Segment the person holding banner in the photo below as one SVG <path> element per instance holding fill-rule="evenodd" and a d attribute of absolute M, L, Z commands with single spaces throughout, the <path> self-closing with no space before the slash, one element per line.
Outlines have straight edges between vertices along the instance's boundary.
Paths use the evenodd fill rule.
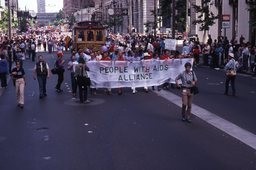
<path fill-rule="evenodd" d="M 144 60 L 152 60 L 153 58 L 153 53 L 149 50 L 148 49 L 149 53 L 148 52 L 144 53 Z M 149 87 L 145 85 L 144 88 L 145 92 L 148 93 L 149 92 L 148 88 Z"/>
<path fill-rule="evenodd" d="M 79 89 L 79 99 L 80 103 L 89 103 L 90 101 L 88 99 L 88 86 L 90 86 L 90 84 L 88 80 L 89 77 L 88 76 L 87 71 L 89 71 L 89 69 L 86 64 L 85 59 L 83 57 L 79 57 L 78 62 L 75 67 L 75 74 L 77 81 L 77 82 Z"/>
<path fill-rule="evenodd" d="M 181 88 L 182 90 L 182 121 L 186 121 L 190 123 L 191 123 L 191 111 L 193 95 L 191 91 L 191 88 L 196 85 L 197 79 L 197 78 L 195 74 L 191 69 L 192 66 L 191 63 L 187 62 L 186 64 L 185 62 L 185 71 L 184 71 L 177 76 L 175 80 L 177 87 Z M 181 85 L 179 84 L 179 80 L 181 80 Z"/>
<path fill-rule="evenodd" d="M 102 56 L 101 61 L 111 61 L 111 57 L 110 59 L 108 51 L 104 51 Z M 111 95 L 111 88 L 108 88 L 106 91 L 107 95 Z"/>
<path fill-rule="evenodd" d="M 120 61 L 125 61 L 124 53 L 120 50 L 119 49 L 117 59 L 115 60 Z M 123 91 L 122 88 L 118 88 L 118 95 L 122 95 Z"/>

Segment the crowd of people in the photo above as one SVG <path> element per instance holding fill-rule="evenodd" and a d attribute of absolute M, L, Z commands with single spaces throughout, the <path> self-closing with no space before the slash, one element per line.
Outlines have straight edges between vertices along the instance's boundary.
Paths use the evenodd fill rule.
<path fill-rule="evenodd" d="M 24 102 L 25 72 L 23 68 L 23 61 L 27 59 L 35 62 L 34 73 L 34 78 L 38 80 L 39 88 L 39 98 L 41 99 L 47 96 L 46 89 L 46 82 L 50 74 L 57 74 L 56 92 L 60 93 L 63 91 L 61 87 L 63 82 L 65 69 L 69 70 L 71 81 L 73 98 L 77 98 L 77 89 L 79 92 L 79 102 L 84 103 L 88 103 L 88 89 L 90 86 L 90 80 L 87 73 L 89 69 L 86 64 L 89 61 L 127 61 L 131 62 L 145 60 L 167 60 L 175 58 L 185 58 L 190 57 L 194 58 L 193 66 L 203 65 L 209 66 L 213 68 L 218 68 L 223 67 L 226 71 L 226 82 L 224 94 L 228 94 L 229 83 L 231 82 L 232 88 L 232 94 L 235 95 L 235 79 L 236 73 L 229 74 L 231 70 L 245 72 L 255 72 L 255 66 L 256 60 L 255 56 L 256 48 L 249 43 L 245 43 L 241 35 L 239 44 L 235 41 L 230 41 L 225 37 L 221 37 L 213 41 L 209 34 L 207 44 L 200 44 L 198 38 L 192 41 L 188 40 L 184 40 L 182 50 L 169 50 L 165 48 L 165 38 L 152 36 L 128 35 L 118 35 L 110 34 L 107 39 L 106 43 L 97 51 L 89 49 L 79 49 L 76 51 L 72 51 L 68 61 L 64 57 L 63 49 L 70 47 L 70 38 L 67 43 L 62 35 L 58 33 L 59 37 L 53 37 L 50 35 L 41 35 L 37 36 L 33 35 L 19 36 L 15 37 L 11 40 L 5 37 L 1 37 L 0 54 L 0 69 L 1 87 L 6 89 L 7 85 L 6 78 L 8 74 L 12 75 L 15 82 L 18 99 L 18 106 L 23 108 Z M 191 103 L 192 101 L 190 88 L 198 81 L 194 72 L 190 72 L 192 65 L 187 64 L 185 67 L 185 72 L 179 75 L 176 80 L 182 79 L 182 93 L 184 102 L 182 108 L 182 119 L 190 121 Z M 46 51 L 50 53 L 56 50 L 56 60 L 53 68 L 51 70 L 43 55 L 36 56 L 36 51 Z M 169 83 L 165 83 L 157 87 L 158 90 L 169 87 Z M 118 95 L 122 95 L 123 89 L 118 87 L 117 91 Z M 108 95 L 112 94 L 112 89 L 109 88 L 105 90 Z M 91 89 L 92 94 L 97 93 L 97 89 Z M 136 89 L 134 86 L 131 93 L 136 93 Z M 144 89 L 148 93 L 149 87 L 145 86 Z M 183 76 L 188 74 L 189 80 Z M 13 67 L 14 62 L 17 64 Z M 156 88 L 152 87 L 153 91 Z"/>
<path fill-rule="evenodd" d="M 208 35 L 208 39 L 206 43 L 205 44 L 201 44 L 196 41 L 191 43 L 192 42 L 188 43 L 189 42 L 184 43 L 184 52 L 188 52 L 192 53 L 195 58 L 195 63 L 199 65 L 199 57 L 201 56 L 201 64 L 212 67 L 213 68 L 224 68 L 225 65 L 228 61 L 229 52 L 234 54 L 234 58 L 238 63 L 238 72 L 243 72 L 256 74 L 256 55 L 255 57 L 256 51 L 256 46 L 248 42 L 245 42 L 245 38 L 241 35 L 240 39 L 239 37 L 239 42 L 236 40 L 229 40 L 227 39 L 229 38 L 220 36 L 218 39 L 213 40 L 210 35 Z"/>

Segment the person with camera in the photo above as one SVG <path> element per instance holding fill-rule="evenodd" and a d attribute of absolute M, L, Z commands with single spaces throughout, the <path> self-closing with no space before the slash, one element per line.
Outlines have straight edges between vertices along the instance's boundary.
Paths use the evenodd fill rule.
<path fill-rule="evenodd" d="M 192 90 L 195 86 L 197 82 L 197 78 L 194 72 L 194 71 L 191 70 L 192 66 L 191 63 L 187 62 L 186 64 L 185 62 L 185 71 L 184 71 L 177 76 L 175 80 L 177 87 L 182 89 L 182 121 L 186 121 L 190 123 L 191 123 L 191 113 L 193 94 L 194 93 Z M 181 85 L 179 84 L 179 80 L 181 81 Z"/>
<path fill-rule="evenodd" d="M 236 94 L 235 84 L 236 74 L 237 69 L 238 65 L 234 58 L 234 54 L 233 53 L 229 53 L 228 56 L 229 61 L 228 62 L 225 66 L 224 69 L 226 73 L 225 90 L 224 95 L 228 95 L 229 88 L 229 84 L 231 84 L 232 91 L 232 95 L 235 96 Z"/>

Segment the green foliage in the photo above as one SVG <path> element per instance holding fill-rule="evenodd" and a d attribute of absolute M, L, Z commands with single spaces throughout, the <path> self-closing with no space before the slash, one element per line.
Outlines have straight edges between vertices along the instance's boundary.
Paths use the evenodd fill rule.
<path fill-rule="evenodd" d="M 0 29 L 4 31 L 7 31 L 8 29 L 8 22 L 9 18 L 8 11 L 6 10 L 4 10 L 2 14 L 2 17 L 0 21 Z"/>
<path fill-rule="evenodd" d="M 218 16 L 214 15 L 211 11 L 210 12 L 209 5 L 213 5 L 211 4 L 211 0 L 202 0 L 202 6 L 197 5 L 193 5 L 193 9 L 194 8 L 196 13 L 200 13 L 199 14 L 196 20 L 193 21 L 193 24 L 200 24 L 200 30 L 203 31 L 208 31 L 211 26 L 215 24 L 215 20 L 218 19 Z"/>
<path fill-rule="evenodd" d="M 172 0 L 161 0 L 161 14 L 160 15 L 164 17 L 169 17 L 170 19 L 171 15 L 171 5 L 170 5 L 172 2 Z"/>
<path fill-rule="evenodd" d="M 175 21 L 174 28 L 180 32 L 184 32 L 186 28 L 186 13 L 187 15 L 186 8 L 186 0 L 175 0 L 175 8 L 176 12 L 175 17 L 174 15 Z M 172 17 L 172 11 L 173 13 L 172 4 L 172 0 L 161 0 L 161 11 L 160 15 L 162 16 L 163 20 L 166 19 L 168 19 Z"/>
<path fill-rule="evenodd" d="M 59 11 L 56 16 L 56 18 L 53 22 L 54 25 L 57 26 L 63 24 L 65 19 L 65 15 L 63 10 L 62 9 L 60 10 Z"/>
<path fill-rule="evenodd" d="M 76 21 L 76 19 L 74 15 L 72 14 L 67 17 L 67 18 L 69 26 L 72 27 Z"/>
<path fill-rule="evenodd" d="M 2 12 L 2 17 L 0 21 L 0 30 L 7 31 L 8 29 L 8 24 L 9 18 L 8 11 L 7 9 Z M 13 28 L 17 28 L 18 26 L 18 21 L 16 20 L 11 19 L 11 25 L 12 23 L 11 27 Z"/>
<path fill-rule="evenodd" d="M 149 33 L 149 30 L 154 28 L 155 23 L 150 21 L 148 21 L 145 23 L 144 24 L 146 28 L 145 32 L 148 33 Z"/>
<path fill-rule="evenodd" d="M 57 21 L 65 19 L 65 15 L 63 10 L 61 9 L 60 9 L 56 16 L 56 19 Z"/>
<path fill-rule="evenodd" d="M 178 32 L 185 32 L 186 28 L 186 17 L 187 13 L 186 8 L 186 2 L 187 4 L 186 0 L 177 0 L 175 6 L 176 11 L 177 9 L 177 14 L 175 16 L 175 25 L 174 25 L 176 30 L 178 30 Z"/>
<path fill-rule="evenodd" d="M 20 22 L 20 31 L 22 32 L 26 32 L 27 31 L 27 27 L 28 23 L 25 17 L 23 17 Z"/>
<path fill-rule="evenodd" d="M 108 21 L 104 22 L 104 25 L 105 23 L 108 27 L 109 28 L 116 26 L 121 26 L 123 21 L 123 17 L 121 16 L 113 16 L 111 17 L 110 17 Z"/>

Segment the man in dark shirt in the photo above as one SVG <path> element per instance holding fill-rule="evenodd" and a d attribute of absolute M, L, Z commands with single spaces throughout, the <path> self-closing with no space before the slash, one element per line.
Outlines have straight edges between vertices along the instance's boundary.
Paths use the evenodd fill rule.
<path fill-rule="evenodd" d="M 36 79 L 37 78 L 39 86 L 39 90 L 40 94 L 39 98 L 42 99 L 42 98 L 47 96 L 46 92 L 46 88 L 47 78 L 49 78 L 50 72 L 48 64 L 47 64 L 42 55 L 39 55 L 38 57 L 38 61 L 35 65 L 34 70 L 34 79 Z"/>

